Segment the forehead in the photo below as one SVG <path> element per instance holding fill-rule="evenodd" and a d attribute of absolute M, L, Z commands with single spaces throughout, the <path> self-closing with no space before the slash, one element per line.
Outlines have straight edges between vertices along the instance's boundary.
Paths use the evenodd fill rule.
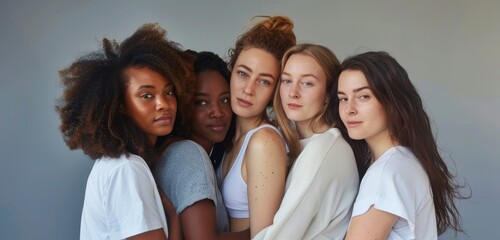
<path fill-rule="evenodd" d="M 237 59 L 235 66 L 244 65 L 251 68 L 252 70 L 257 71 L 270 72 L 274 71 L 279 70 L 279 61 L 270 53 L 264 50 L 255 47 L 251 47 L 241 51 L 241 52 Z"/>
<path fill-rule="evenodd" d="M 196 88 L 197 90 L 210 89 L 218 89 L 225 90 L 229 91 L 229 84 L 228 82 L 218 71 L 214 70 L 209 70 L 201 72 L 200 73 L 196 75 Z"/>
<path fill-rule="evenodd" d="M 339 87 L 339 91 L 342 89 L 355 89 L 363 87 L 369 86 L 368 82 L 365 76 L 361 71 L 357 70 L 345 70 L 343 71 L 342 71 L 339 77 L 339 84 L 338 82 Z"/>
<path fill-rule="evenodd" d="M 284 69 L 283 71 L 289 73 L 308 74 L 312 74 L 316 76 L 317 77 L 323 77 L 326 75 L 320 65 L 314 58 L 310 56 L 305 54 L 298 53 L 290 56 L 287 60 L 285 64 Z"/>
<path fill-rule="evenodd" d="M 124 72 L 125 79 L 127 83 L 127 85 L 142 85 L 146 84 L 151 85 L 161 85 L 170 84 L 171 82 L 162 75 L 156 71 L 153 70 L 147 67 L 129 67 L 131 68 L 127 68 Z"/>

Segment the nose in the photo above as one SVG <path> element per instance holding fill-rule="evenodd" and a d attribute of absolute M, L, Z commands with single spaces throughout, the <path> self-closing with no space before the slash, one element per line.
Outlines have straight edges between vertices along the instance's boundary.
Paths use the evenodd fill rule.
<path fill-rule="evenodd" d="M 348 115 L 355 115 L 357 113 L 356 109 L 356 105 L 355 101 L 353 101 L 349 100 L 345 102 L 344 108 L 344 112 Z"/>
<path fill-rule="evenodd" d="M 296 85 L 292 85 L 290 86 L 289 97 L 292 98 L 299 98 L 299 92 Z"/>
<path fill-rule="evenodd" d="M 244 87 L 243 92 L 244 94 L 252 96 L 254 95 L 254 90 L 255 92 L 254 86 L 254 82 L 252 81 L 248 81 Z"/>
<path fill-rule="evenodd" d="M 161 96 L 156 99 L 156 110 L 161 111 L 165 111 L 169 109 L 170 107 L 169 101 L 168 101 L 166 96 Z"/>
<path fill-rule="evenodd" d="M 224 112 L 222 111 L 220 106 L 217 104 L 212 104 L 212 106 L 209 111 L 210 111 L 209 113 L 209 117 L 212 118 L 219 118 L 224 116 Z"/>

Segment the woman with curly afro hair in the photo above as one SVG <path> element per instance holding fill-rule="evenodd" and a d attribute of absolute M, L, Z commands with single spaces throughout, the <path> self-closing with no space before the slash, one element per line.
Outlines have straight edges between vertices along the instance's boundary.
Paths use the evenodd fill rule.
<path fill-rule="evenodd" d="M 161 197 L 149 167 L 157 159 L 159 154 L 155 147 L 158 137 L 170 134 L 174 128 L 174 124 L 182 126 L 185 117 L 175 111 L 185 106 L 187 97 L 176 99 L 180 95 L 190 96 L 185 86 L 187 79 L 193 79 L 191 67 L 185 63 L 188 57 L 173 43 L 167 40 L 165 31 L 156 24 L 145 24 L 120 44 L 113 40 L 103 39 L 101 50 L 85 55 L 60 71 L 64 93 L 55 107 L 61 118 L 60 129 L 66 143 L 71 150 L 80 149 L 95 162 L 88 178 L 81 221 L 80 239 L 167 239 L 168 229 L 163 203 L 166 207 L 167 217 L 175 210 L 167 199 Z M 175 222 L 168 218 L 169 225 Z"/>

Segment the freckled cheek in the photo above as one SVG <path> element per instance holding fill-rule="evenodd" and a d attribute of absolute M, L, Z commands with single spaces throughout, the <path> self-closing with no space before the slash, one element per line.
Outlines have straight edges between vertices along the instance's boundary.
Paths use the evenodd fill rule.
<path fill-rule="evenodd" d="M 283 86 L 277 86 L 280 88 L 279 91 L 280 97 L 281 99 L 285 99 L 287 97 L 288 97 L 289 88 L 288 90 L 285 86 L 281 85 Z"/>
<path fill-rule="evenodd" d="M 346 112 L 345 107 L 345 105 L 341 104 L 339 107 L 339 114 L 342 121 L 345 122 L 346 113 L 345 110 Z"/>

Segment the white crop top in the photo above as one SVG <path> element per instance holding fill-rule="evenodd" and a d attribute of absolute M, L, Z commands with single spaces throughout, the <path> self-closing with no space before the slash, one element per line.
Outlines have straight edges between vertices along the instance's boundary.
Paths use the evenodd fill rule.
<path fill-rule="evenodd" d="M 224 203 L 227 209 L 229 217 L 234 218 L 249 218 L 248 200 L 247 185 L 241 175 L 241 166 L 250 140 L 253 134 L 263 128 L 271 128 L 278 132 L 282 136 L 280 131 L 272 125 L 268 124 L 265 124 L 249 131 L 246 135 L 241 148 L 232 167 L 229 170 L 225 178 L 223 180 L 222 173 L 223 159 L 217 170 L 217 176 Z"/>

